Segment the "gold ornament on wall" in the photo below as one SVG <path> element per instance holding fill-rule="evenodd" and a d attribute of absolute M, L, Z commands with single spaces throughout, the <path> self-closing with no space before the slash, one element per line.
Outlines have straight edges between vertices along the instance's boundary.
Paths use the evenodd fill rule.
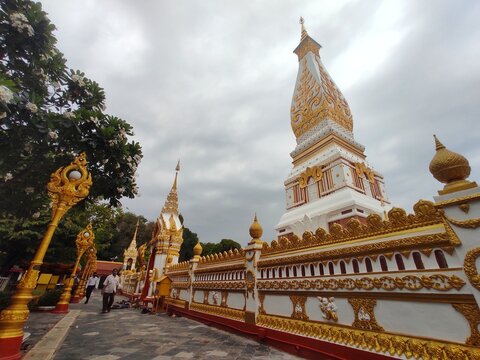
<path fill-rule="evenodd" d="M 452 304 L 453 307 L 465 317 L 469 324 L 471 332 L 471 336 L 466 340 L 466 344 L 474 346 L 480 346 L 480 333 L 478 327 L 480 324 L 480 310 L 477 304 Z"/>
<path fill-rule="evenodd" d="M 302 189 L 307 187 L 308 185 L 309 178 L 312 177 L 315 182 L 318 182 L 322 180 L 323 174 L 322 167 L 320 166 L 316 166 L 314 167 L 307 167 L 304 172 L 302 172 L 299 176 L 299 187 Z"/>
<path fill-rule="evenodd" d="M 464 261 L 464 270 L 472 286 L 473 286 L 478 290 L 480 290 L 480 276 L 477 269 L 476 265 L 476 261 L 480 254 L 480 246 L 469 250 L 466 254 Z"/>
<path fill-rule="evenodd" d="M 352 307 L 355 315 L 355 319 L 353 323 L 352 322 L 352 327 L 362 329 L 380 331 L 384 331 L 383 327 L 378 325 L 374 312 L 374 308 L 376 304 L 376 299 L 366 299 L 352 298 L 347 300 Z"/>
<path fill-rule="evenodd" d="M 289 296 L 293 306 L 293 310 L 291 316 L 292 319 L 307 320 L 309 319 L 306 313 L 305 309 L 305 305 L 307 298 L 308 297 L 302 296 L 291 295 Z"/>

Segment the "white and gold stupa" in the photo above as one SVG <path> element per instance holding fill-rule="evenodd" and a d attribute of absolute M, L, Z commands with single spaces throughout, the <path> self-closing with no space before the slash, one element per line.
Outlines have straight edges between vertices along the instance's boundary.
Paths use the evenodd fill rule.
<path fill-rule="evenodd" d="M 150 244 L 154 258 L 153 263 L 153 268 L 156 269 L 159 276 L 163 274 L 169 259 L 172 265 L 178 263 L 179 252 L 183 241 L 183 226 L 179 216 L 177 186 L 177 179 L 180 168 L 179 162 L 176 167 L 176 172 L 173 184 L 159 216 L 156 220 Z"/>
<path fill-rule="evenodd" d="M 321 46 L 308 35 L 301 18 L 301 42 L 294 51 L 299 60 L 299 68 L 291 108 L 291 125 L 296 138 L 296 147 L 290 154 L 293 160 L 293 168 L 284 183 L 286 195 L 286 212 L 281 218 L 276 228 L 279 236 L 300 236 L 306 231 L 314 231 L 320 227 L 327 229 L 334 223 L 345 224 L 348 219 L 355 218 L 362 222 L 371 213 L 384 214 L 390 207 L 385 193 L 383 177 L 365 161 L 364 147 L 354 139 L 352 115 L 348 104 L 322 64 L 319 53 Z"/>

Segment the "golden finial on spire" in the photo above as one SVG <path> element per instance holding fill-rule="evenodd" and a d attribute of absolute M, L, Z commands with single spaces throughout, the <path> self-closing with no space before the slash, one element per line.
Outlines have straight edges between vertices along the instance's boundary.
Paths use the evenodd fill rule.
<path fill-rule="evenodd" d="M 470 174 L 471 169 L 468 160 L 463 156 L 447 149 L 438 139 L 434 134 L 436 153 L 430 163 L 429 169 L 435 179 L 446 184 L 443 190 L 438 191 L 440 195 L 442 195 L 470 188 L 476 187 L 477 183 L 466 180 Z"/>
<path fill-rule="evenodd" d="M 303 17 L 300 17 L 300 21 L 299 21 L 301 25 L 301 40 L 302 40 L 306 38 L 308 34 L 306 30 L 304 25 L 304 21 Z"/>
<path fill-rule="evenodd" d="M 199 258 L 202 253 L 203 249 L 200 243 L 200 241 L 197 241 L 197 244 L 195 245 L 193 249 L 194 255 L 195 258 Z"/>
<path fill-rule="evenodd" d="M 178 172 L 180 171 L 180 159 L 179 159 L 176 166 L 175 170 Z"/>

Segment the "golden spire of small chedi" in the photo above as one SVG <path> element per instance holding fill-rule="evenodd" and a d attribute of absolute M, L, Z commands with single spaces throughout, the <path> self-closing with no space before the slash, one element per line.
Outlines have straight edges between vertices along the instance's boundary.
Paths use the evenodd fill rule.
<path fill-rule="evenodd" d="M 123 266 L 124 270 L 129 271 L 134 271 L 136 266 L 137 254 L 137 245 L 136 241 L 139 224 L 139 220 L 137 220 L 137 222 L 134 234 L 131 242 L 128 248 L 124 250 L 124 261 Z"/>
<path fill-rule="evenodd" d="M 464 156 L 449 150 L 439 141 L 435 135 L 434 136 L 436 148 L 436 153 L 430 163 L 429 168 L 434 178 L 441 182 L 446 184 L 443 189 L 437 192 L 441 195 L 477 187 L 477 183 L 467 180 L 466 180 L 470 174 L 471 169 L 468 161 Z"/>

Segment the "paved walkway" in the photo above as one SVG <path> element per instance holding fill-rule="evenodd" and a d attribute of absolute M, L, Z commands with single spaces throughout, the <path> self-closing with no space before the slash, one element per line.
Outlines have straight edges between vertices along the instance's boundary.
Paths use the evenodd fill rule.
<path fill-rule="evenodd" d="M 138 309 L 113 309 L 110 313 L 104 314 L 100 313 L 101 308 L 100 293 L 96 292 L 91 298 L 89 304 L 70 304 L 70 310 L 81 310 L 73 322 L 64 341 L 56 351 L 53 360 L 75 360 L 79 359 L 92 360 L 131 360 L 204 359 L 212 360 L 226 358 L 233 360 L 261 360 L 274 359 L 287 360 L 299 358 L 264 345 L 242 336 L 220 330 L 183 317 L 172 318 L 164 314 L 158 315 L 144 314 Z M 27 324 L 30 329 L 35 328 L 35 324 L 31 322 L 40 318 L 55 316 L 54 322 L 58 322 L 58 315 L 46 314 L 34 314 Z M 33 347 L 32 352 L 40 349 Z M 124 299 L 118 296 L 117 300 Z M 52 333 L 57 329 L 53 328 Z"/>

